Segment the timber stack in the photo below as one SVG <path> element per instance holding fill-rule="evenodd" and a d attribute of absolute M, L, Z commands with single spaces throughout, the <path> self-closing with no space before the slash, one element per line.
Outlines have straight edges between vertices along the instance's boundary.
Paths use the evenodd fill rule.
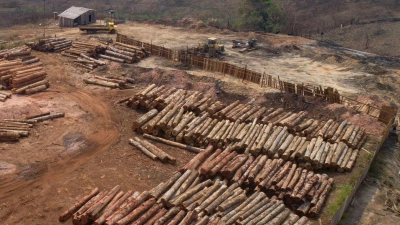
<path fill-rule="evenodd" d="M 20 138 L 29 136 L 31 130 L 36 123 L 48 120 L 57 118 L 64 117 L 64 113 L 56 113 L 50 114 L 50 112 L 47 112 L 36 115 L 29 116 L 25 118 L 19 119 L 6 119 L 0 120 L 0 142 L 18 141 Z"/>
<path fill-rule="evenodd" d="M 104 53 L 107 46 L 103 44 L 98 41 L 81 40 L 77 41 L 74 41 L 71 48 L 60 53 L 64 56 L 71 58 L 73 64 L 80 67 L 85 69 L 92 70 L 100 66 L 105 65 L 105 63 L 101 61 L 96 59 L 98 55 Z"/>
<path fill-rule="evenodd" d="M 1 63 L 8 60 L 8 61 L 19 60 L 25 65 L 28 65 L 39 61 L 39 59 L 31 54 L 31 50 L 28 47 L 24 46 L 22 47 L 18 47 L 10 49 L 0 50 L 0 63 Z"/>
<path fill-rule="evenodd" d="M 139 61 L 145 57 L 147 57 L 150 55 L 143 49 L 145 48 L 141 48 L 134 46 L 125 44 L 117 42 L 114 46 L 108 46 L 106 50 L 105 49 L 105 54 L 99 54 L 98 56 L 101 58 L 107 59 L 113 61 L 123 63 L 134 63 Z"/>
<path fill-rule="evenodd" d="M 307 217 L 300 217 L 286 208 L 282 201 L 275 198 L 268 198 L 264 192 L 256 192 L 248 194 L 236 184 L 230 185 L 225 180 L 213 179 L 203 179 L 190 170 L 184 173 L 176 172 L 171 178 L 149 191 L 140 192 L 131 190 L 123 192 L 118 185 L 109 191 L 100 192 L 98 188 L 93 189 L 91 193 L 83 197 L 58 217 L 60 222 L 65 221 L 72 217 L 72 224 L 94 224 L 98 225 L 105 224 L 109 225 L 116 224 L 120 225 L 131 224 L 161 225 L 166 224 L 260 224 L 306 224 L 308 221 Z"/>
<path fill-rule="evenodd" d="M 289 161 L 285 162 L 281 159 L 270 159 L 265 155 L 260 155 L 256 157 L 246 154 L 238 154 L 229 147 L 224 150 L 218 149 L 213 153 L 211 146 L 191 160 L 179 171 L 195 171 L 202 176 L 210 178 L 219 177 L 223 177 L 232 184 L 236 184 L 244 188 L 265 192 L 269 196 L 276 196 L 278 200 L 282 200 L 289 208 L 295 211 L 301 216 L 306 215 L 309 217 L 315 217 L 321 209 L 322 206 L 333 183 L 333 178 L 329 178 L 327 174 L 317 174 L 310 170 L 304 165 L 293 163 Z"/>
<path fill-rule="evenodd" d="M 24 61 L 20 59 L 6 60 L 0 61 L 0 82 L 4 89 L 12 89 L 12 93 L 19 94 L 31 94 L 42 91 L 46 90 L 49 86 L 49 82 L 46 78 L 48 74 L 44 71 L 43 64 L 37 58 L 33 58 L 35 59 Z M 3 92 L 0 96 L 0 100 L 5 100 Z M 5 95 L 9 98 L 11 95 Z M 17 53 L 11 53 L 8 55 L 15 54 Z"/>
<path fill-rule="evenodd" d="M 72 40 L 69 40 L 65 38 L 44 38 L 46 39 L 41 39 L 37 42 L 29 42 L 25 44 L 34 50 L 44 52 L 60 52 L 66 50 L 70 48 L 72 44 Z"/>
<path fill-rule="evenodd" d="M 132 108 L 141 108 L 149 111 L 133 122 L 133 129 L 138 132 L 161 137 L 168 140 L 202 148 L 210 144 L 216 147 L 225 147 L 229 145 L 237 152 L 249 153 L 255 156 L 262 155 L 267 155 L 271 158 L 281 158 L 287 160 L 307 163 L 307 168 L 319 169 L 326 168 L 343 172 L 347 162 L 356 158 L 366 136 L 364 130 L 345 121 L 337 123 L 332 120 L 323 123 L 305 118 L 306 112 L 289 113 L 277 122 L 271 121 L 264 123 L 258 123 L 263 113 L 272 118 L 281 113 L 284 109 L 270 110 L 256 106 L 252 107 L 248 104 L 240 104 L 238 100 L 228 105 L 217 102 L 213 103 L 210 96 L 204 96 L 200 93 L 195 91 L 189 91 L 161 86 L 157 87 L 153 84 L 127 101 L 127 105 Z M 306 132 L 292 132 L 296 130 L 301 131 L 306 130 Z"/>
<path fill-rule="evenodd" d="M 134 80 L 130 78 L 122 77 L 111 76 L 105 77 L 95 75 L 87 74 L 91 76 L 87 78 L 84 78 L 83 81 L 87 84 L 91 84 L 105 87 L 112 88 L 126 89 L 132 87 L 128 84 L 133 84 L 134 82 Z"/>

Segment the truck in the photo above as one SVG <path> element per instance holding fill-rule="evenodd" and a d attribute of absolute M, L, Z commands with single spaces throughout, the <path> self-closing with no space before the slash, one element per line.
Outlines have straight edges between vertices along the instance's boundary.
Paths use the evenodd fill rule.
<path fill-rule="evenodd" d="M 95 33 L 98 31 L 108 31 L 108 32 L 113 34 L 117 32 L 117 26 L 112 22 L 107 22 L 106 24 L 102 25 L 89 25 L 79 26 L 79 28 L 81 31 L 85 31 L 88 33 Z"/>

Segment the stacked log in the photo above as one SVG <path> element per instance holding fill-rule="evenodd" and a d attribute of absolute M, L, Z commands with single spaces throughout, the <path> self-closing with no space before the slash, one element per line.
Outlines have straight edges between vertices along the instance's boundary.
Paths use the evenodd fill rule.
<path fill-rule="evenodd" d="M 339 126 L 332 120 L 325 122 L 317 122 L 313 120 L 305 119 L 307 112 L 291 113 L 279 113 L 284 115 L 278 119 L 266 124 L 257 122 L 260 117 L 256 116 L 250 124 L 245 121 L 254 113 L 261 115 L 259 106 L 252 110 L 247 106 L 251 104 L 241 104 L 237 101 L 222 107 L 213 115 L 209 115 L 209 111 L 196 111 L 193 103 L 197 98 L 206 103 L 208 98 L 196 92 L 188 92 L 181 89 L 169 89 L 163 86 L 157 87 L 154 83 L 141 92 L 129 99 L 127 105 L 132 108 L 141 108 L 153 111 L 152 118 L 145 122 L 140 117 L 134 128 L 137 132 L 156 136 L 188 145 L 204 148 L 210 144 L 217 148 L 231 146 L 234 151 L 249 153 L 254 156 L 267 155 L 272 158 L 281 158 L 285 160 L 308 163 L 306 168 L 337 170 L 341 172 L 346 171 L 346 164 L 355 150 L 360 149 L 364 139 L 364 130 L 355 125 L 348 125 L 347 121 L 341 122 L 345 125 Z M 292 132 L 301 129 L 307 130 L 302 137 L 301 132 Z M 269 114 L 276 114 L 282 110 L 270 110 Z M 328 135 L 330 131 L 332 134 L 330 140 Z M 336 130 L 332 133 L 330 127 Z M 201 114 L 195 116 L 196 112 Z M 333 158 L 336 154 L 338 158 Z"/>
<path fill-rule="evenodd" d="M 87 73 L 84 75 L 91 76 L 83 79 L 84 83 L 89 84 L 112 88 L 116 88 L 123 89 L 132 87 L 128 84 L 131 83 L 135 82 L 134 81 L 133 79 L 122 77 L 109 77 L 111 78 L 94 75 L 92 75 Z"/>
<path fill-rule="evenodd" d="M 41 64 L 38 60 L 32 60 L 24 61 L 20 59 L 13 60 L 5 60 L 0 63 L 0 84 L 6 89 L 12 89 L 12 93 L 23 94 L 32 94 L 41 91 L 46 90 L 49 86 L 49 82 L 46 80 L 47 74 L 44 70 L 42 62 Z M 0 101 L 5 101 L 5 97 L 10 98 L 9 94 L 2 93 L 0 96 Z M 9 53 L 9 55 L 13 54 L 17 54 L 18 52 Z"/>
<path fill-rule="evenodd" d="M 296 164 L 289 161 L 285 162 L 281 159 L 269 159 L 265 155 L 256 157 L 251 156 L 244 154 L 232 154 L 231 149 L 229 147 L 223 151 L 219 150 L 212 153 L 212 148 L 201 153 L 196 156 L 181 169 L 181 172 L 196 171 L 201 175 L 209 178 L 221 176 L 228 180 L 229 183 L 236 184 L 245 188 L 250 188 L 255 187 L 255 190 L 264 192 L 269 196 L 276 196 L 277 200 L 282 200 L 289 208 L 296 211 L 301 207 L 301 213 L 297 212 L 301 216 L 305 215 L 314 217 L 320 209 L 333 182 L 333 178 L 329 178 L 327 174 L 315 174 L 313 171 L 306 169 L 304 165 Z M 318 200 L 321 200 L 318 210 L 312 211 L 308 211 L 316 206 Z M 304 205 L 308 206 L 306 211 Z M 325 192 L 325 196 L 321 195 Z M 324 197 L 323 201 L 320 197 Z"/>
<path fill-rule="evenodd" d="M 129 143 L 134 146 L 140 150 L 149 157 L 154 160 L 160 160 L 161 162 L 165 162 L 173 164 L 175 164 L 176 160 L 176 159 L 168 154 L 167 153 L 156 146 L 145 140 L 143 140 L 137 137 L 133 138 L 135 139 L 129 139 Z"/>
<path fill-rule="evenodd" d="M 72 40 L 69 40 L 65 38 L 44 38 L 46 39 L 41 39 L 37 42 L 31 43 L 33 42 L 27 43 L 25 44 L 30 47 L 32 47 L 30 48 L 37 51 L 46 52 L 60 52 L 70 48 L 72 44 Z"/>
<path fill-rule="evenodd" d="M 108 46 L 106 50 L 105 49 L 105 54 L 100 54 L 99 57 L 113 61 L 124 63 L 134 63 L 139 61 L 145 57 L 149 56 L 149 54 L 143 49 L 145 48 L 140 48 L 133 46 L 117 42 L 114 46 Z"/>
<path fill-rule="evenodd" d="M 99 54 L 104 54 L 105 50 L 106 50 L 107 46 L 103 44 L 98 41 L 83 40 L 73 41 L 71 48 L 60 53 L 64 56 L 71 58 L 73 64 L 80 67 L 85 69 L 92 70 L 100 66 L 105 65 L 105 63 L 101 61 L 96 59 Z"/>
<path fill-rule="evenodd" d="M 51 119 L 62 117 L 65 115 L 62 113 L 57 113 L 51 114 L 47 112 L 48 113 L 42 113 L 38 115 L 34 115 L 26 118 L 20 119 L 6 119 L 0 120 L 0 142 L 4 142 L 17 141 L 21 138 L 29 136 L 30 132 L 33 127 L 37 122 L 41 122 L 46 120 Z"/>
<path fill-rule="evenodd" d="M 33 124 L 28 123 L 24 121 L 17 122 L 15 121 L 4 120 L 0 120 L 0 142 L 3 142 L 18 141 L 20 138 L 28 136 L 33 126 Z"/>
<path fill-rule="evenodd" d="M 228 186 L 225 181 L 219 180 L 202 179 L 195 173 L 189 171 L 183 174 L 177 172 L 166 182 L 161 183 L 150 191 L 139 192 L 130 190 L 126 192 L 121 191 L 119 184 L 109 191 L 99 192 L 98 188 L 93 189 L 88 195 L 84 196 L 59 216 L 59 221 L 63 222 L 72 217 L 72 224 L 94 224 L 98 225 L 105 224 L 109 225 L 114 224 L 122 225 L 129 224 L 155 224 L 180 224 L 184 225 L 195 224 L 264 224 L 269 223 L 280 225 L 288 222 L 307 221 L 305 217 L 301 218 L 286 208 L 282 201 L 274 197 L 268 198 L 266 194 L 261 192 L 254 192 L 247 197 L 246 192 L 236 184 Z"/>

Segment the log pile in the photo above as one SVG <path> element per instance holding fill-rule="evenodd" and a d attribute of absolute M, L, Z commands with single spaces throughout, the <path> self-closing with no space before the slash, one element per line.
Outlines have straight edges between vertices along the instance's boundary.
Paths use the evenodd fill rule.
<path fill-rule="evenodd" d="M 113 76 L 109 77 L 105 77 L 94 75 L 88 78 L 84 78 L 83 81 L 87 84 L 91 84 L 105 87 L 112 88 L 116 88 L 123 89 L 131 87 L 129 84 L 133 84 L 134 82 L 134 80 L 130 78 L 122 77 L 115 77 Z"/>
<path fill-rule="evenodd" d="M 123 63 L 134 63 L 139 61 L 145 57 L 148 57 L 149 55 L 144 48 L 140 48 L 135 46 L 125 44 L 117 42 L 114 46 L 108 46 L 106 50 L 105 49 L 105 54 L 99 54 L 98 56 L 101 58 L 107 59 L 113 61 Z"/>
<path fill-rule="evenodd" d="M 46 39 L 41 39 L 37 42 L 30 42 L 25 44 L 34 50 L 44 52 L 60 52 L 66 50 L 70 48 L 72 44 L 72 40 L 69 40 L 65 38 L 44 38 Z"/>
<path fill-rule="evenodd" d="M 20 119 L 6 119 L 0 120 L 0 142 L 18 141 L 20 138 L 29 136 L 31 130 L 36 123 L 48 120 L 57 118 L 64 117 L 64 113 L 55 113 L 51 114 L 48 112 L 44 113 L 37 115 L 35 115 Z"/>
<path fill-rule="evenodd" d="M 133 122 L 133 129 L 138 132 L 156 136 L 160 136 L 168 140 L 202 148 L 210 144 L 216 147 L 224 147 L 230 145 L 232 149 L 238 152 L 250 153 L 254 156 L 267 155 L 271 158 L 281 158 L 285 160 L 307 163 L 307 168 L 318 169 L 327 168 L 341 172 L 351 169 L 361 147 L 364 142 L 365 136 L 365 131 L 357 126 L 348 124 L 344 120 L 340 125 L 332 120 L 328 121 L 312 132 L 311 139 L 298 132 L 290 132 L 295 127 L 317 127 L 318 123 L 304 118 L 305 111 L 297 114 L 290 113 L 278 122 L 258 123 L 259 116 L 269 110 L 254 106 L 250 109 L 249 104 L 241 104 L 237 101 L 224 106 L 220 103 L 211 104 L 210 98 L 197 92 L 190 92 L 180 89 L 171 89 L 161 86 L 151 85 L 128 100 L 127 105 L 132 108 L 143 108 L 150 111 Z M 283 110 L 270 110 L 272 117 Z M 246 121 L 250 115 L 252 120 L 249 124 Z M 348 162 L 352 162 L 350 168 L 346 168 Z M 304 123 L 299 124 L 300 118 L 304 119 Z M 210 111 L 215 113 L 210 116 Z"/>
<path fill-rule="evenodd" d="M 165 162 L 173 164 L 175 164 L 176 160 L 175 158 L 168 154 L 167 153 L 156 146 L 145 140 L 143 140 L 137 137 L 133 138 L 135 139 L 129 139 L 129 143 L 141 151 L 150 158 L 154 160 L 160 160 L 161 162 Z"/>
<path fill-rule="evenodd" d="M 188 171 L 182 174 L 178 172 L 165 182 L 161 183 L 152 190 L 140 192 L 130 190 L 126 192 L 121 191 L 119 184 L 109 191 L 100 192 L 97 187 L 90 193 L 83 197 L 59 216 L 59 221 L 63 222 L 72 217 L 72 224 L 94 224 L 98 225 L 105 224 L 109 225 L 114 224 L 120 225 L 131 224 L 146 224 L 151 225 L 174 224 L 265 224 L 269 223 L 278 225 L 283 224 L 305 224 L 309 220 L 305 217 L 300 217 L 289 210 L 277 197 L 268 198 L 264 192 L 255 192 L 247 196 L 246 191 L 240 188 L 237 184 L 229 185 L 225 181 L 217 179 L 213 180 L 200 178 L 194 171 Z"/>
<path fill-rule="evenodd" d="M 6 89 L 11 89 L 12 93 L 21 94 L 31 94 L 45 90 L 49 87 L 49 83 L 46 78 L 48 74 L 44 71 L 43 64 L 39 62 L 38 63 L 39 59 L 35 58 L 31 60 L 24 61 L 20 59 L 8 60 L 4 60 L 0 62 L 0 84 Z M 0 96 L 0 100 L 5 100 L 3 92 Z M 18 53 L 9 53 L 9 55 Z M 26 51 L 21 53 L 26 54 Z M 11 96 L 5 95 L 9 98 Z"/>
<path fill-rule="evenodd" d="M 0 62 L 8 60 L 10 61 L 15 60 L 20 60 L 25 65 L 31 64 L 39 61 L 39 59 L 31 54 L 31 50 L 27 47 L 25 46 L 21 46 L 23 47 L 18 47 L 10 49 L 0 50 Z"/>
<path fill-rule="evenodd" d="M 99 53 L 100 54 L 104 54 L 105 50 L 106 50 L 107 46 L 97 41 L 87 41 L 82 40 L 78 41 L 74 41 L 71 48 L 61 53 L 64 56 L 71 58 L 73 64 L 79 67 L 84 68 L 89 70 L 93 70 L 99 66 L 105 65 L 105 63 L 101 61 L 96 59 Z"/>
<path fill-rule="evenodd" d="M 214 153 L 210 147 L 205 151 L 197 155 L 182 168 L 180 172 L 189 171 L 195 171 L 199 174 L 206 177 L 223 177 L 233 184 L 237 184 L 245 188 L 250 188 L 255 187 L 255 191 L 263 191 L 269 196 L 276 196 L 278 200 L 282 200 L 289 208 L 297 212 L 300 216 L 305 215 L 309 217 L 315 217 L 321 209 L 322 206 L 333 183 L 333 178 L 329 178 L 327 174 L 316 174 L 312 171 L 307 169 L 306 166 L 293 163 L 289 161 L 285 162 L 281 159 L 270 159 L 265 155 L 260 155 L 257 157 L 245 154 L 238 154 L 229 147 L 222 151 L 218 148 Z"/>

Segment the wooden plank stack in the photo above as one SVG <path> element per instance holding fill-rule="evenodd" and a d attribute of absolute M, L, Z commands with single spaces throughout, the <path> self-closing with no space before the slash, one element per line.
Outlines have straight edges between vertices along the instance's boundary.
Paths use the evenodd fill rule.
<path fill-rule="evenodd" d="M 140 133 L 150 134 L 178 142 L 202 148 L 210 144 L 216 147 L 222 147 L 231 145 L 234 150 L 238 152 L 250 153 L 255 156 L 261 155 L 267 155 L 272 158 L 279 158 L 303 163 L 307 163 L 307 168 L 319 169 L 326 168 L 342 172 L 350 170 L 346 167 L 349 161 L 353 162 L 366 137 L 364 130 L 357 126 L 351 125 L 345 120 L 339 124 L 332 120 L 321 122 L 305 118 L 306 112 L 292 113 L 293 112 L 283 113 L 283 109 L 270 110 L 256 105 L 246 104 L 240 104 L 238 100 L 228 105 L 217 102 L 213 103 L 210 97 L 197 92 L 193 92 L 162 86 L 151 85 L 128 100 L 127 105 L 132 108 L 143 108 L 150 111 L 133 122 L 133 129 Z M 284 115 L 279 119 L 258 123 L 260 118 L 274 118 L 280 115 Z"/>
<path fill-rule="evenodd" d="M 100 192 L 97 187 L 58 217 L 62 223 L 72 216 L 72 224 L 105 224 L 109 225 L 114 224 L 122 225 L 129 224 L 146 224 L 150 225 L 175 224 L 268 224 L 306 224 L 308 220 L 306 217 L 300 217 L 286 208 L 282 201 L 275 198 L 269 198 L 262 192 L 247 193 L 236 184 L 228 185 L 227 181 L 217 179 L 213 180 L 200 178 L 195 171 L 188 170 L 184 173 L 176 172 L 171 178 L 149 191 L 138 192 L 130 190 L 126 192 L 120 191 L 119 184 L 109 191 Z"/>
<path fill-rule="evenodd" d="M 44 52 L 60 52 L 65 50 L 71 47 L 72 43 L 72 40 L 69 40 L 65 38 L 44 38 L 46 39 L 41 39 L 37 42 L 30 42 L 25 44 L 30 47 L 34 50 Z"/>

